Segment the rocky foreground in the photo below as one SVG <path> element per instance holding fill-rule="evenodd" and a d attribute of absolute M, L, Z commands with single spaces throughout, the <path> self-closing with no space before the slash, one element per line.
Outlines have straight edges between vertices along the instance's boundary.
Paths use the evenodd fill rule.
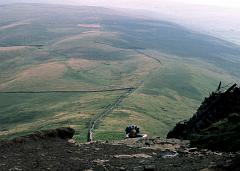
<path fill-rule="evenodd" d="M 30 170 L 60 170 L 64 171 L 71 170 L 103 170 L 126 171 L 124 170 L 147 171 L 159 170 L 164 171 L 173 171 L 177 170 L 182 171 L 240 171 L 239 163 L 240 159 L 240 88 L 235 84 L 225 91 L 221 91 L 221 83 L 216 91 L 212 93 L 209 97 L 205 99 L 196 113 L 187 121 L 178 123 L 174 129 L 168 133 L 168 138 L 179 138 L 177 139 L 146 138 L 132 139 L 126 139 L 121 141 L 111 142 L 94 142 L 83 144 L 78 144 L 71 139 L 75 131 L 70 128 L 62 128 L 37 132 L 33 134 L 0 143 L 0 170 L 6 171 L 7 170 L 13 171 Z M 188 139 L 186 140 L 178 140 L 180 139 Z"/>
<path fill-rule="evenodd" d="M 61 128 L 59 129 L 40 132 L 13 140 L 0 143 L 0 170 L 6 171 L 9 170 L 13 171 L 30 170 L 61 170 L 65 171 L 70 170 L 117 170 L 121 171 L 128 170 L 134 170 L 139 171 L 146 170 L 185 170 L 200 170 L 204 171 L 211 170 L 239 170 L 238 163 L 240 157 L 240 153 L 214 152 L 205 149 L 199 150 L 196 148 L 189 148 L 189 141 L 182 141 L 175 139 L 164 140 L 159 138 L 147 139 L 130 139 L 114 142 L 96 142 L 84 144 L 79 144 L 70 139 L 73 135 L 74 131 L 69 128 Z"/>

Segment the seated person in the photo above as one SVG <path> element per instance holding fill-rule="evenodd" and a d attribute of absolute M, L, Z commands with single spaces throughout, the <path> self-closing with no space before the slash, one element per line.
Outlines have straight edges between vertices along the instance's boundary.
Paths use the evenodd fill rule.
<path fill-rule="evenodd" d="M 130 138 L 134 138 L 138 137 L 139 132 L 140 134 L 140 129 L 135 125 L 130 125 L 125 129 L 126 135 L 126 137 Z"/>

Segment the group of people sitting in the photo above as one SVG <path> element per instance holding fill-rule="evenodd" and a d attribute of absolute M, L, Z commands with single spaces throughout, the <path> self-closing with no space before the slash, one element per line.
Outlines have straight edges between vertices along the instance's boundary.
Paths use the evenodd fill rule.
<path fill-rule="evenodd" d="M 129 125 L 125 130 L 126 134 L 126 138 L 134 138 L 141 137 L 140 132 L 140 128 L 135 125 Z"/>

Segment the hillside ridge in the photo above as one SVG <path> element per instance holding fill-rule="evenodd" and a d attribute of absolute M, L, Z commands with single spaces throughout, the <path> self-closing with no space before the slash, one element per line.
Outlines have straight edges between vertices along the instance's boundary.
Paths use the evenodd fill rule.
<path fill-rule="evenodd" d="M 175 126 L 173 130 L 168 133 L 167 138 L 173 138 L 186 139 L 191 140 L 192 145 L 205 148 L 222 151 L 239 151 L 240 149 L 239 145 L 240 141 L 240 136 L 239 132 L 240 128 L 240 87 L 234 84 L 225 90 L 221 90 L 221 81 L 216 91 L 211 93 L 209 97 L 204 100 L 201 105 L 198 109 L 196 113 L 187 121 L 180 122 Z"/>

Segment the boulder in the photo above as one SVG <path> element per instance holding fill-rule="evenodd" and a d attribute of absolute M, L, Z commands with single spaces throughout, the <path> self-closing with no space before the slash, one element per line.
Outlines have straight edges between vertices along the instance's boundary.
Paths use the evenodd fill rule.
<path fill-rule="evenodd" d="M 21 136 L 8 141 L 5 141 L 0 144 L 0 146 L 5 145 L 10 145 L 19 144 L 30 141 L 48 140 L 54 139 L 55 138 L 67 140 L 72 138 L 74 136 L 75 130 L 73 128 L 67 127 L 61 127 L 61 128 L 45 130 L 37 131 L 32 134 L 27 135 L 25 136 Z"/>

